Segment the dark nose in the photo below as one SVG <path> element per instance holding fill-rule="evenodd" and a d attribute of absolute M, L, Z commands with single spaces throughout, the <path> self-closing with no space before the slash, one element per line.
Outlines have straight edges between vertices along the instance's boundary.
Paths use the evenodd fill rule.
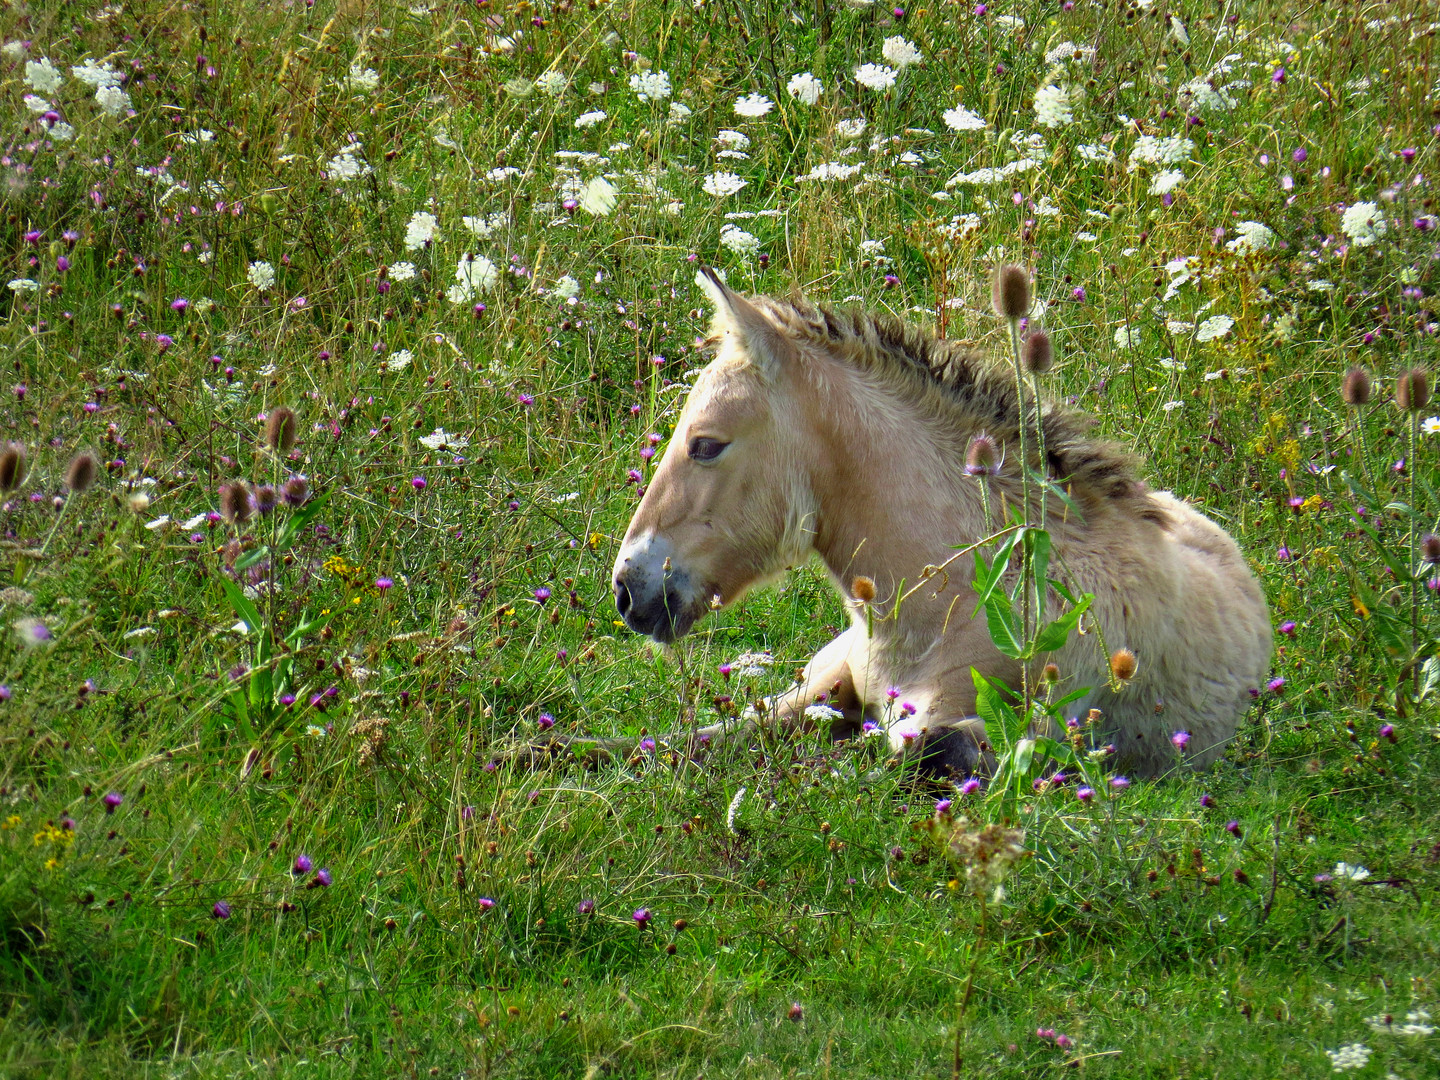
<path fill-rule="evenodd" d="M 632 597 L 629 589 L 618 576 L 614 582 L 614 593 L 616 607 L 622 619 L 626 617 L 632 606 Z"/>

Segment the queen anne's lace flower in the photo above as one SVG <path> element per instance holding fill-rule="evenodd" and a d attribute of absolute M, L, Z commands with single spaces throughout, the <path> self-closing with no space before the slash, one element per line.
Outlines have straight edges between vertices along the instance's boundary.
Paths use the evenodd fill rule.
<path fill-rule="evenodd" d="M 98 88 L 95 95 L 95 101 L 102 111 L 113 117 L 118 117 L 129 109 L 131 105 L 131 100 L 128 94 L 117 86 L 111 85 L 105 85 Z"/>
<path fill-rule="evenodd" d="M 1227 249 L 1242 255 L 1270 248 L 1274 238 L 1274 232 L 1262 223 L 1253 221 L 1242 221 L 1236 227 L 1237 235 L 1226 244 Z"/>
<path fill-rule="evenodd" d="M 721 171 L 707 176 L 702 186 L 702 190 L 711 195 L 719 197 L 729 196 L 736 193 L 748 183 L 732 172 Z"/>
<path fill-rule="evenodd" d="M 1373 201 L 1357 202 L 1345 210 L 1342 216 L 1341 229 L 1350 240 L 1354 246 L 1365 247 L 1373 245 L 1386 230 L 1387 223 L 1377 204 Z"/>
<path fill-rule="evenodd" d="M 1052 128 L 1068 125 L 1074 121 L 1069 89 L 1052 84 L 1041 87 L 1035 94 L 1034 107 L 1038 124 Z"/>
<path fill-rule="evenodd" d="M 884 39 L 882 46 L 882 56 L 889 63 L 900 69 L 908 66 L 922 63 L 924 58 L 919 48 L 902 36 L 897 35 Z"/>
<path fill-rule="evenodd" d="M 985 129 L 989 126 L 986 120 L 963 106 L 958 105 L 953 108 L 945 111 L 943 115 L 944 122 L 951 131 L 960 132 Z"/>
<path fill-rule="evenodd" d="M 416 251 L 432 243 L 438 238 L 436 215 L 426 212 L 416 212 L 411 218 L 407 225 L 405 240 L 405 246 L 408 251 Z"/>
<path fill-rule="evenodd" d="M 594 110 L 583 113 L 574 120 L 574 126 L 578 129 L 584 129 L 595 125 L 606 119 L 607 115 L 604 111 L 598 110 Z"/>
<path fill-rule="evenodd" d="M 275 270 L 269 262 L 263 261 L 251 262 L 247 270 L 247 278 L 251 284 L 257 291 L 264 292 L 273 287 L 276 279 Z"/>
<path fill-rule="evenodd" d="M 803 104 L 812 106 L 816 104 L 823 92 L 824 87 L 821 81 L 809 72 L 803 72 L 792 76 L 787 84 L 787 90 L 791 96 L 798 100 Z"/>
<path fill-rule="evenodd" d="M 673 94 L 668 73 L 653 70 L 635 73 L 629 77 L 629 84 L 632 90 L 640 100 L 658 102 L 669 98 Z"/>
<path fill-rule="evenodd" d="M 741 98 L 735 103 L 734 110 L 737 115 L 748 118 L 757 118 L 762 117 L 772 110 L 774 106 L 772 101 L 763 95 L 752 93 Z"/>
<path fill-rule="evenodd" d="M 37 61 L 26 61 L 25 66 L 25 82 L 41 94 L 52 93 L 62 85 L 64 76 L 48 58 L 43 57 Z"/>
<path fill-rule="evenodd" d="M 1324 1051 L 1332 1063 L 1332 1072 L 1336 1073 L 1364 1068 L 1368 1063 L 1373 1051 L 1362 1043 L 1353 1043 L 1344 1045 L 1335 1050 L 1328 1050 Z"/>
<path fill-rule="evenodd" d="M 867 63 L 857 68 L 854 73 L 856 81 L 866 88 L 881 92 L 895 85 L 897 71 L 885 65 Z"/>
<path fill-rule="evenodd" d="M 1234 326 L 1234 319 L 1221 313 L 1209 317 L 1199 324 L 1196 331 L 1195 340 L 1199 342 L 1206 342 L 1226 336 Z"/>
<path fill-rule="evenodd" d="M 557 97 L 564 93 L 569 83 L 568 77 L 562 72 L 552 70 L 542 73 L 535 81 L 535 86 L 548 96 Z"/>
<path fill-rule="evenodd" d="M 1164 195 L 1172 192 L 1186 179 L 1184 174 L 1181 170 L 1172 169 L 1163 171 L 1154 177 L 1150 186 L 1149 193 L 1153 195 Z"/>

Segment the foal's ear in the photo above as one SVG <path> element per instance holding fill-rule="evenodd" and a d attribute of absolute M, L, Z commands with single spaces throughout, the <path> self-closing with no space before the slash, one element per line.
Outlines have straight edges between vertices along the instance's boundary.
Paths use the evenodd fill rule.
<path fill-rule="evenodd" d="M 773 379 L 783 364 L 790 362 L 796 357 L 795 345 L 748 300 L 730 288 L 713 267 L 701 266 L 696 275 L 696 282 L 704 290 L 716 309 L 713 331 L 719 333 L 734 333 L 740 336 L 751 359 L 767 379 Z"/>

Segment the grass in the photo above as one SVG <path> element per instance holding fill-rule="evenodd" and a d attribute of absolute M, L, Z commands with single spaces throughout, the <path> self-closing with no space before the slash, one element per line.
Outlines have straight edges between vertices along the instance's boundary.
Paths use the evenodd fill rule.
<path fill-rule="evenodd" d="M 110 5 L 37 2 L 0 11 L 5 122 L 0 419 L 28 462 L 0 509 L 0 1072 L 7 1076 L 1042 1076 L 1074 1064 L 1102 1077 L 1322 1076 L 1336 1059 L 1359 1077 L 1435 1075 L 1440 1043 L 1417 1014 L 1437 1009 L 1436 600 L 1414 546 L 1440 513 L 1432 438 L 1389 399 L 1401 372 L 1435 365 L 1437 55 L 1427 5 L 1258 3 L 929 5 L 543 4 Z M 1194 501 L 1238 536 L 1282 625 L 1275 674 L 1223 764 L 1081 804 L 1066 787 L 1039 791 L 1014 813 L 1031 855 L 1009 875 L 977 955 L 978 905 L 927 830 L 941 795 L 978 821 L 1000 808 L 887 764 L 873 744 L 771 743 L 689 764 L 647 754 L 597 768 L 518 769 L 502 752 L 550 714 L 558 730 L 643 737 L 778 690 L 845 618 L 816 566 L 709 618 L 668 657 L 615 624 L 608 569 L 648 466 L 638 452 L 673 419 L 708 318 L 693 267 L 712 261 L 739 287 L 886 308 L 1003 354 L 1003 330 L 988 309 L 989 269 L 1007 259 L 1031 266 L 1060 361 L 1048 385 L 1144 454 L 1151 481 Z M 218 515 L 227 483 L 280 484 L 300 474 L 312 500 L 233 526 Z M 852 78 L 898 34 L 925 55 L 881 93 Z M 1067 86 L 1073 121 L 1037 127 L 1035 91 Z M 294 449 L 268 447 L 265 418 L 284 405 L 300 418 Z M 1358 363 L 1376 385 L 1368 404 L 1342 402 L 1340 377 Z M 646 102 L 629 85 L 641 70 L 666 71 L 674 96 Z M 1170 162 L 1145 162 L 1141 135 L 1190 138 Z M 66 487 L 72 459 L 89 452 L 101 465 L 87 491 Z M 725 678 L 719 664 L 768 649 L 775 662 Z M 989 126 L 952 133 L 941 117 L 958 103 Z M 813 106 L 785 90 L 805 70 L 825 85 Z M 774 102 L 767 116 L 736 116 L 733 102 L 755 92 Z M 864 167 L 849 178 L 798 180 L 823 163 Z M 747 158 L 721 157 L 720 130 L 742 131 Z M 1031 160 L 996 184 L 951 178 Z M 703 192 L 719 170 L 746 181 L 733 195 Z M 962 1019 L 956 1008 L 973 963 L 976 993 Z M 1166 204 L 1157 176 L 1182 172 Z"/>

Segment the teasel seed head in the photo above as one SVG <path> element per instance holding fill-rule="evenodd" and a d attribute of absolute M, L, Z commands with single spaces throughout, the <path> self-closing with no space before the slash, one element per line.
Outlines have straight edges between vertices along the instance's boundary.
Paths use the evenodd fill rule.
<path fill-rule="evenodd" d="M 1395 393 L 1395 402 L 1402 411 L 1418 412 L 1424 409 L 1429 399 L 1428 374 L 1423 368 L 1415 368 L 1402 374 L 1397 382 Z"/>
<path fill-rule="evenodd" d="M 98 465 L 94 456 L 86 451 L 74 456 L 67 469 L 66 478 L 66 485 L 73 494 L 83 493 L 93 485 L 98 471 Z"/>
<path fill-rule="evenodd" d="M 1134 653 L 1127 648 L 1122 648 L 1115 651 L 1110 658 L 1110 667 L 1111 673 L 1116 680 L 1123 682 L 1130 680 L 1136 673 L 1138 666 L 1138 662 Z"/>
<path fill-rule="evenodd" d="M 1342 382 L 1341 393 L 1342 400 L 1349 405 L 1362 406 L 1368 404 L 1371 399 L 1371 381 L 1366 369 L 1355 365 L 1346 374 Z"/>
<path fill-rule="evenodd" d="M 1045 664 L 1042 670 L 1042 678 L 1046 683 L 1053 684 L 1059 681 L 1060 674 L 1058 664 L 1050 662 Z"/>
<path fill-rule="evenodd" d="M 1006 319 L 1017 320 L 1026 317 L 1030 310 L 1030 290 L 1029 275 L 1024 268 L 1014 264 L 1005 264 L 998 269 L 992 282 L 992 304 L 997 314 Z"/>
<path fill-rule="evenodd" d="M 233 525 L 242 525 L 249 520 L 252 510 L 251 495 L 247 484 L 243 481 L 235 481 L 222 487 L 220 494 L 221 514 L 226 522 Z"/>
<path fill-rule="evenodd" d="M 992 436 L 982 432 L 971 440 L 966 453 L 966 474 L 973 476 L 995 476 L 1000 472 L 1001 457 L 998 444 Z"/>
<path fill-rule="evenodd" d="M 0 491 L 8 492 L 19 486 L 26 474 L 26 449 L 23 444 L 12 442 L 6 444 L 0 454 Z"/>
<path fill-rule="evenodd" d="M 876 594 L 875 583 L 871 578 L 864 576 L 856 576 L 852 583 L 852 594 L 855 599 L 863 603 L 871 603 L 875 598 Z"/>
<path fill-rule="evenodd" d="M 1428 564 L 1435 565 L 1440 565 L 1440 537 L 1433 533 L 1429 533 L 1422 538 L 1420 547 L 1424 561 Z"/>
<path fill-rule="evenodd" d="M 282 406 L 270 411 L 266 427 L 266 444 L 271 450 L 285 455 L 295 446 L 298 423 L 296 415 L 289 407 Z"/>
<path fill-rule="evenodd" d="M 255 488 L 255 505 L 260 514 L 265 515 L 274 510 L 278 502 L 278 495 L 276 490 L 270 483 Z"/>
<path fill-rule="evenodd" d="M 1053 366 L 1053 347 L 1049 334 L 1042 330 L 1036 330 L 1030 334 L 1025 343 L 1022 353 L 1022 364 L 1027 372 L 1038 375 L 1047 373 Z"/>
<path fill-rule="evenodd" d="M 309 499 L 310 491 L 308 481 L 302 476 L 297 475 L 289 478 L 284 485 L 282 491 L 282 498 L 287 505 L 293 507 L 302 506 Z"/>

